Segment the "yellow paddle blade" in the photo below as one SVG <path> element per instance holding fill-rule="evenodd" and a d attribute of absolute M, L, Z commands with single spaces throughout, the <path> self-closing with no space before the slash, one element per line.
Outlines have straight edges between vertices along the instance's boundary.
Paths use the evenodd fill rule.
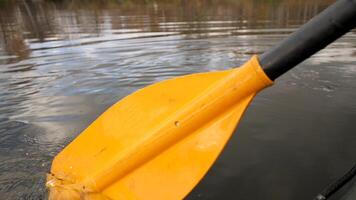
<path fill-rule="evenodd" d="M 160 82 L 142 89 L 126 97 L 107 110 L 62 151 L 55 158 L 52 164 L 51 173 L 48 177 L 47 185 L 50 189 L 50 199 L 147 199 L 158 200 L 183 199 L 201 179 L 212 165 L 230 137 L 247 106 L 257 92 L 272 84 L 261 68 L 255 55 L 240 68 L 218 72 L 212 72 L 188 75 Z"/>

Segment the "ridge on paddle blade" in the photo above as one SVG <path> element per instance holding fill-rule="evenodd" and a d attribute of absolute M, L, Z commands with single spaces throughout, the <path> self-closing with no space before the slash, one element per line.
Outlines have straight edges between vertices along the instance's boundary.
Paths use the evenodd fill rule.
<path fill-rule="evenodd" d="M 124 98 L 106 111 L 85 130 L 54 159 L 47 184 L 50 188 L 50 199 L 63 199 L 67 198 L 76 199 L 84 198 L 93 199 L 183 199 L 201 179 L 216 159 L 228 140 L 247 106 L 257 92 L 273 83 L 265 75 L 259 65 L 256 56 L 240 68 L 218 72 L 212 72 L 188 75 L 160 82 L 142 89 Z"/>

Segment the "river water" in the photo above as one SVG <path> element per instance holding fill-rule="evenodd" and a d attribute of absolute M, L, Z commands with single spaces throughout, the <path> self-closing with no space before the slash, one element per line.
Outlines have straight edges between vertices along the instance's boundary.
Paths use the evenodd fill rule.
<path fill-rule="evenodd" d="M 331 0 L 236 0 L 216 0 L 130 1 L 11 1 L 1 0 L 0 6 L 0 199 L 46 199 L 45 177 L 54 156 L 86 127 L 111 105 L 133 91 L 161 80 L 191 73 L 228 69 L 240 65 L 252 55 L 261 53 L 270 48 L 332 2 Z M 349 169 L 356 160 L 356 91 L 356 33 L 354 30 L 276 81 L 274 86 L 260 93 L 254 100 L 240 123 L 239 127 L 215 165 L 186 199 L 230 199 L 249 200 L 253 199 L 290 200 L 311 199 L 325 186 Z"/>

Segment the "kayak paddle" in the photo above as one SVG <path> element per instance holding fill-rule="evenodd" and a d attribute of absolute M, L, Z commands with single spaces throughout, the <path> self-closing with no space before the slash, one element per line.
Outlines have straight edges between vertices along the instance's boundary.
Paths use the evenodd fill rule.
<path fill-rule="evenodd" d="M 260 56 L 254 56 L 241 67 L 224 71 L 193 74 L 159 82 L 139 90 L 121 100 L 108 109 L 61 152 L 54 158 L 50 173 L 47 178 L 47 186 L 50 190 L 49 198 L 62 200 L 81 199 L 147 199 L 158 200 L 183 199 L 203 177 L 214 162 L 220 153 L 236 127 L 245 110 L 255 95 L 261 90 L 273 84 L 273 80 L 329 44 L 356 26 L 356 0 L 340 0 L 315 17 L 278 45 Z"/>

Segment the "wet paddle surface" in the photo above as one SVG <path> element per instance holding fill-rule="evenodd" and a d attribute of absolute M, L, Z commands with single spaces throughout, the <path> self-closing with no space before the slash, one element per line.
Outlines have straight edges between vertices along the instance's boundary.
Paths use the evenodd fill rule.
<path fill-rule="evenodd" d="M 151 2 L 125 1 L 121 3 L 69 2 L 35 2 L 25 1 L 17 3 L 0 2 L 0 194 L 2 199 L 41 199 L 46 198 L 45 177 L 54 156 L 72 140 L 99 115 L 114 103 L 135 90 L 164 79 L 192 73 L 227 69 L 241 64 L 254 54 L 259 54 L 268 49 L 328 5 L 332 1 L 295 1 L 291 0 L 273 1 L 177 1 L 169 3 L 162 1 Z M 289 200 L 311 199 L 328 184 L 349 169 L 355 161 L 356 143 L 355 125 L 356 119 L 356 32 L 353 31 L 276 81 L 274 86 L 260 93 L 251 104 L 226 149 L 204 179 L 186 199 L 236 199 L 243 200 L 258 199 Z"/>

